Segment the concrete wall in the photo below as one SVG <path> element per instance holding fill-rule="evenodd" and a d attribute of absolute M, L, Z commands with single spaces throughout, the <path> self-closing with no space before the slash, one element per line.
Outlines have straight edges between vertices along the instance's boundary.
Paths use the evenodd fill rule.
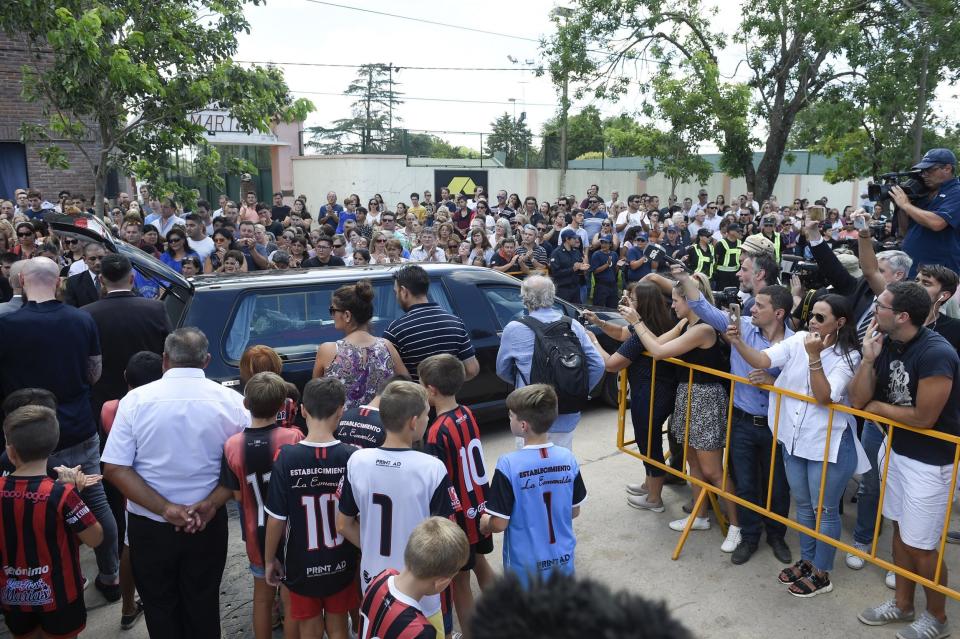
<path fill-rule="evenodd" d="M 375 193 L 380 193 L 392 209 L 398 201 L 409 202 L 409 193 L 434 188 L 434 169 L 443 167 L 408 167 L 405 156 L 346 155 L 342 156 L 306 156 L 292 158 L 294 192 L 308 195 L 308 209 L 312 211 L 325 202 L 325 194 L 332 189 L 342 199 L 351 193 L 359 193 L 362 203 Z M 608 199 L 612 190 L 618 190 L 622 200 L 632 193 L 658 194 L 664 202 L 670 191 L 670 182 L 660 175 L 653 175 L 645 179 L 641 173 L 630 171 L 568 170 L 565 191 L 583 197 L 590 184 L 598 184 L 602 195 Z M 827 195 L 831 205 L 840 207 L 857 202 L 860 193 L 866 190 L 866 182 L 848 182 L 830 185 L 820 175 L 785 175 L 780 177 L 774 191 L 781 203 L 791 202 L 796 198 L 816 199 Z M 558 196 L 560 171 L 555 169 L 512 169 L 483 167 L 488 173 L 489 190 L 503 189 L 518 193 L 522 198 L 528 195 L 553 200 Z M 712 196 L 723 192 L 727 202 L 747 190 L 744 179 L 732 179 L 721 173 L 715 173 L 704 186 Z M 680 198 L 687 196 L 695 197 L 700 185 L 678 185 L 677 193 Z"/>

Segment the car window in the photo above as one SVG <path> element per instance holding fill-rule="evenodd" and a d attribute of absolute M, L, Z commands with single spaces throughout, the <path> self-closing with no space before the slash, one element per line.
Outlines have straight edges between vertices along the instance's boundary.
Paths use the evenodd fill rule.
<path fill-rule="evenodd" d="M 526 313 L 520 295 L 520 287 L 499 286 L 483 286 L 481 290 L 489 304 L 495 316 L 501 330 L 511 321 L 519 319 Z M 569 310 L 562 302 L 556 301 L 552 307 L 566 315 Z"/>
<path fill-rule="evenodd" d="M 343 337 L 342 332 L 336 329 L 329 312 L 333 293 L 340 284 L 326 284 L 321 286 L 292 289 L 267 289 L 250 291 L 242 297 L 230 321 L 225 344 L 225 354 L 228 361 L 238 362 L 246 348 L 252 345 L 267 345 L 287 359 L 312 359 L 319 344 L 338 340 Z M 394 294 L 392 279 L 373 280 L 374 294 L 374 313 L 370 325 L 370 332 L 380 337 L 392 321 L 403 314 Z M 429 289 L 428 298 L 451 313 L 451 306 L 442 287 L 436 284 Z"/>

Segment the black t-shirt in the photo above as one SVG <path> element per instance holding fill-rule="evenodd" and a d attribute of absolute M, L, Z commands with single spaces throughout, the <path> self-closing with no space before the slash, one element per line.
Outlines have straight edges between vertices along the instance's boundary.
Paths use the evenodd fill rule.
<path fill-rule="evenodd" d="M 875 400 L 899 406 L 916 406 L 919 381 L 926 377 L 947 377 L 953 380 L 949 397 L 932 430 L 953 435 L 960 435 L 960 385 L 956 384 L 960 370 L 960 359 L 955 348 L 945 339 L 924 326 L 911 341 L 905 344 L 893 342 L 889 337 L 885 339 L 881 353 L 874 364 L 877 377 L 874 395 Z M 926 464 L 941 466 L 952 464 L 954 456 L 954 445 L 928 436 L 898 428 L 892 439 L 894 452 Z"/>
<path fill-rule="evenodd" d="M 379 409 L 368 406 L 360 406 L 345 411 L 334 434 L 335 438 L 341 442 L 362 448 L 380 448 L 384 443 L 386 434 L 381 421 Z"/>
<path fill-rule="evenodd" d="M 500 253 L 499 251 L 496 251 L 491 258 L 489 264 L 490 267 L 499 266 L 505 266 L 508 262 Z M 519 270 L 519 267 L 516 268 Z"/>
<path fill-rule="evenodd" d="M 289 215 L 291 211 L 291 207 L 284 205 L 272 207 L 271 212 L 271 216 L 274 222 L 282 222 Z"/>
<path fill-rule="evenodd" d="M 343 259 L 337 256 L 331 256 L 327 263 L 322 263 L 318 257 L 311 257 L 301 263 L 301 268 L 314 268 L 338 266 L 345 266 L 345 263 Z"/>
<path fill-rule="evenodd" d="M 935 324 L 929 327 L 944 338 L 956 349 L 960 352 L 960 320 L 942 314 L 938 314 Z"/>

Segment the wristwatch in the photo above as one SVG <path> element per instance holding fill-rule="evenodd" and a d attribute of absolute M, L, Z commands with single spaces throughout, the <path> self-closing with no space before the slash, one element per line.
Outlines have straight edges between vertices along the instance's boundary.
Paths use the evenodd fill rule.
<path fill-rule="evenodd" d="M 633 335 L 637 335 L 633 324 L 628 324 L 627 327 L 628 332 Z"/>

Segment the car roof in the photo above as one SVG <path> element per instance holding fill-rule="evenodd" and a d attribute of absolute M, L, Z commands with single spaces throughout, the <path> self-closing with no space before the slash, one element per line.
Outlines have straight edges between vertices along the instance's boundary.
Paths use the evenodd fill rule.
<path fill-rule="evenodd" d="M 342 283 L 366 278 L 373 279 L 382 279 L 391 277 L 394 272 L 407 264 L 391 264 L 386 265 L 352 266 L 278 270 L 268 270 L 229 274 L 206 274 L 193 277 L 189 279 L 198 292 L 208 288 L 220 289 L 274 287 L 281 281 L 283 285 L 292 286 L 329 282 Z M 456 264 L 447 264 L 415 263 L 431 275 L 442 275 L 455 273 L 468 279 L 481 278 L 488 281 L 491 276 L 500 276 L 506 281 L 519 285 L 518 280 L 487 268 Z"/>

